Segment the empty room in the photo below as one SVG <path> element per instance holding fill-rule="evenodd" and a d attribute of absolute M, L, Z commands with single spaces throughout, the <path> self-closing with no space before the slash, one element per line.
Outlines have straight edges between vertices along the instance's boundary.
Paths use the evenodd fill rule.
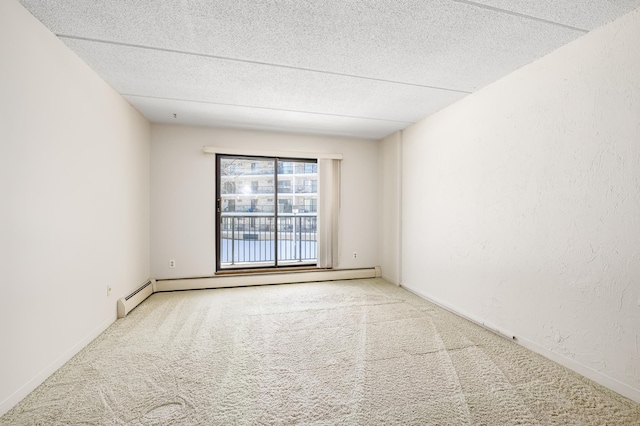
<path fill-rule="evenodd" d="M 503 0 L 157 1 L 5 0 L 0 2 L 0 271 L 0 425 L 406 425 L 640 425 L 640 0 L 507 2 Z"/>

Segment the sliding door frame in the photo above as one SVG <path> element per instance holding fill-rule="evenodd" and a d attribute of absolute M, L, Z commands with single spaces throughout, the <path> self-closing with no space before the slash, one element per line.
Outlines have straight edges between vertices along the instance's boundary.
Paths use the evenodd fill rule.
<path fill-rule="evenodd" d="M 275 156 L 270 156 L 216 153 L 215 217 L 216 223 L 215 229 L 216 265 L 216 273 L 233 271 L 258 270 L 273 270 L 285 268 L 316 268 L 318 264 L 317 233 L 317 217 L 319 213 L 316 207 L 316 246 L 315 250 L 316 256 L 315 261 L 295 263 L 280 260 L 280 251 L 279 236 L 280 230 L 279 217 L 279 164 L 283 162 L 302 163 L 315 163 L 318 168 L 318 160 L 314 158 L 286 158 Z M 235 267 L 223 267 L 222 260 L 222 223 L 223 219 L 222 180 L 222 171 L 221 162 L 226 158 L 244 160 L 273 161 L 273 217 L 273 253 L 273 265 L 261 264 L 256 266 L 246 265 Z M 295 172 L 292 186 L 296 187 Z M 301 251 L 303 241 L 299 241 Z M 294 250 L 296 245 L 294 231 Z M 296 216 L 293 216 L 294 228 Z"/>

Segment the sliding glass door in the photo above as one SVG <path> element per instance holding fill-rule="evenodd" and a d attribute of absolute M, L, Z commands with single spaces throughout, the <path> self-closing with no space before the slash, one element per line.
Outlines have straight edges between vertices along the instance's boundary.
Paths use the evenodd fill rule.
<path fill-rule="evenodd" d="M 317 227 L 318 173 L 316 160 L 285 159 L 226 155 L 217 155 L 217 270 L 245 268 L 274 268 L 286 266 L 317 265 Z"/>

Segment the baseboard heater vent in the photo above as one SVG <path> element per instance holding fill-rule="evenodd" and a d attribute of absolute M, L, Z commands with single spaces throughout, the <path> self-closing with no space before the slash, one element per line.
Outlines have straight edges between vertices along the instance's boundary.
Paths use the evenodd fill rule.
<path fill-rule="evenodd" d="M 127 296 L 118 300 L 117 305 L 117 310 L 118 318 L 122 318 L 124 317 L 154 292 L 155 280 L 150 279 L 137 289 Z"/>
<path fill-rule="evenodd" d="M 381 271 L 380 267 L 370 267 L 372 268 L 348 269 L 335 269 L 293 272 L 271 273 L 263 273 L 228 275 L 223 275 L 211 277 L 178 279 L 157 280 L 154 291 L 168 291 L 187 290 L 206 289 L 247 286 L 277 284 L 284 284 L 343 280 L 381 277 Z"/>

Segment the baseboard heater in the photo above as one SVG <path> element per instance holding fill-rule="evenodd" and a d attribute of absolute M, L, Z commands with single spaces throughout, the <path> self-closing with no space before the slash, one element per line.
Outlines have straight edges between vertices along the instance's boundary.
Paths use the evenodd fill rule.
<path fill-rule="evenodd" d="M 154 289 L 156 281 L 154 279 L 150 279 L 127 296 L 118 300 L 117 305 L 117 312 L 118 318 L 123 318 L 136 307 L 152 294 L 154 293 L 155 289 Z"/>
<path fill-rule="evenodd" d="M 155 292 L 186 290 L 208 289 L 247 286 L 328 281 L 370 278 L 381 277 L 381 267 L 346 269 L 288 272 L 280 273 L 276 272 L 229 275 L 210 277 L 160 280 L 150 279 L 127 296 L 118 300 L 117 305 L 118 318 L 124 317 L 147 298 Z"/>
<path fill-rule="evenodd" d="M 167 291 L 207 289 L 246 286 L 278 284 L 283 284 L 328 281 L 356 279 L 373 278 L 381 277 L 381 271 L 380 267 L 371 267 L 373 268 L 350 269 L 335 269 L 311 271 L 289 272 L 277 273 L 279 272 L 225 275 L 211 277 L 195 278 L 157 280 L 154 287 L 156 292 Z"/>

